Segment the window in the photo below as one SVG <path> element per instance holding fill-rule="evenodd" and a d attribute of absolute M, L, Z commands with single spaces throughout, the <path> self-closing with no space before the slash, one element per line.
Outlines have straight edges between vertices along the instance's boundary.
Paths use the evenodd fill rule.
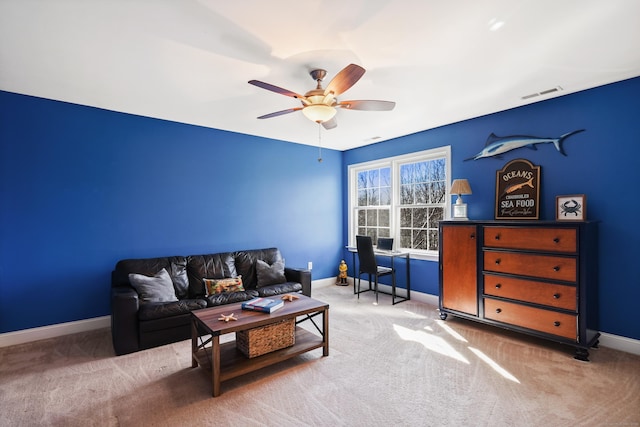
<path fill-rule="evenodd" d="M 371 236 L 374 242 L 380 237 L 390 237 L 390 231 L 391 184 L 390 167 L 376 168 L 368 169 L 357 172 L 357 234 Z"/>
<path fill-rule="evenodd" d="M 376 243 L 378 237 L 393 237 L 397 249 L 410 249 L 413 255 L 428 259 L 438 256 L 438 222 L 449 217 L 449 201 L 448 194 L 450 162 L 450 146 L 349 166 L 349 245 L 355 245 L 355 235 L 369 235 Z"/>

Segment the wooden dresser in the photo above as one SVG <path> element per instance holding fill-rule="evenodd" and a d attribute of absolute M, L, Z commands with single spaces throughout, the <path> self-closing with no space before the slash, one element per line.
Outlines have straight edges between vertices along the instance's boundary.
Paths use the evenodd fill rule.
<path fill-rule="evenodd" d="M 576 348 L 576 359 L 588 361 L 588 349 L 598 345 L 597 320 L 598 257 L 597 248 L 597 222 L 511 221 L 442 221 L 439 226 L 440 240 L 440 317 L 444 320 L 450 314 L 567 344 Z"/>

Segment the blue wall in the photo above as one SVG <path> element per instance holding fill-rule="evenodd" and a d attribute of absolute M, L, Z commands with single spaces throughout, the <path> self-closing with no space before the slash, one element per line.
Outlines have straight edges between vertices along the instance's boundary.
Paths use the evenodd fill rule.
<path fill-rule="evenodd" d="M 308 261 L 314 261 L 313 279 L 335 275 L 341 254 L 342 200 L 341 152 L 324 149 L 322 163 L 317 162 L 317 148 L 30 97 L 0 91 L 0 333 L 100 316 L 109 314 L 110 273 L 117 260 L 125 258 L 182 255 L 279 246 L 288 266 L 306 267 Z"/>
<path fill-rule="evenodd" d="M 342 249 L 347 241 L 347 165 L 447 145 L 452 145 L 452 178 L 469 178 L 474 194 L 466 197 L 470 219 L 494 218 L 495 171 L 514 158 L 525 158 L 542 167 L 541 219 L 553 219 L 556 194 L 587 194 L 587 217 L 600 222 L 600 330 L 640 340 L 640 271 L 635 264 L 640 253 L 640 228 L 632 221 L 640 206 L 632 187 L 640 181 L 640 77 L 626 81 L 434 129 L 342 153 L 325 149 L 323 164 L 316 161 L 317 149 L 312 147 L 113 112 L 0 91 L 0 333 L 94 317 L 109 315 L 109 273 L 119 258 L 202 253 L 273 246 L 280 246 L 288 265 L 305 267 L 308 260 L 314 262 L 313 279 L 335 276 L 340 258 L 351 259 Z M 587 130 L 566 140 L 564 158 L 549 144 L 535 151 L 522 149 L 508 153 L 500 160 L 492 158 L 463 162 L 482 148 L 488 135 L 529 134 L 539 136 L 557 136 L 576 129 Z M 423 293 L 438 294 L 438 270 L 435 262 L 413 260 L 412 265 L 412 288 Z"/>
<path fill-rule="evenodd" d="M 347 167 L 352 164 L 447 145 L 452 147 L 452 178 L 468 178 L 474 194 L 465 197 L 471 219 L 494 219 L 495 173 L 512 159 L 524 158 L 541 167 L 541 219 L 555 220 L 555 195 L 585 194 L 587 198 L 587 220 L 599 220 L 600 261 L 599 289 L 600 331 L 640 339 L 640 270 L 636 264 L 640 259 L 640 227 L 632 220 L 640 211 L 640 202 L 635 190 L 640 181 L 640 77 L 621 82 L 454 124 L 345 152 L 343 158 L 343 205 L 347 206 Z M 518 134 L 555 137 L 577 129 L 587 130 L 568 138 L 564 145 L 566 157 L 559 154 L 551 144 L 542 145 L 536 151 L 523 148 L 507 153 L 501 159 L 485 158 L 472 161 L 462 161 L 480 152 L 491 132 L 501 136 Z M 438 263 L 414 260 L 412 264 L 412 289 L 438 295 Z M 347 220 L 345 211 L 343 240 L 347 241 Z"/>

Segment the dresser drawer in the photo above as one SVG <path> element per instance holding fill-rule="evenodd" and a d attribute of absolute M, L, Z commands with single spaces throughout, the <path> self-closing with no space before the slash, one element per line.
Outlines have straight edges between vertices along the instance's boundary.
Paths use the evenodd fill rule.
<path fill-rule="evenodd" d="M 555 312 L 550 310 L 540 309 L 508 302 L 486 298 L 484 300 L 485 318 L 538 331 L 566 338 L 577 341 L 577 315 L 568 314 Z"/>
<path fill-rule="evenodd" d="M 504 273 L 543 278 L 561 281 L 575 282 L 577 277 L 577 262 L 575 257 L 563 257 L 505 252 L 485 250 L 483 253 L 484 258 L 483 267 L 485 271 Z"/>
<path fill-rule="evenodd" d="M 498 227 L 488 226 L 484 228 L 484 234 L 483 245 L 486 247 L 512 249 L 535 250 L 557 252 L 573 253 L 577 252 L 577 230 L 574 228 L 549 228 L 527 227 Z"/>
<path fill-rule="evenodd" d="M 553 284 L 509 277 L 497 276 L 488 274 L 484 276 L 484 294 L 534 303 L 568 310 L 577 311 L 576 296 L 576 288 L 572 286 Z"/>

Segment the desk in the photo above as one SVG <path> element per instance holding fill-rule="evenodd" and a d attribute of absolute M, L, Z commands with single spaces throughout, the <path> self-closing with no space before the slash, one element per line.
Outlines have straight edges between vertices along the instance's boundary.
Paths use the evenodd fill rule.
<path fill-rule="evenodd" d="M 392 305 L 405 301 L 410 300 L 410 293 L 411 289 L 410 284 L 410 252 L 406 251 L 392 251 L 374 250 L 374 254 L 377 256 L 387 257 L 391 259 L 391 268 L 395 268 L 394 262 L 396 258 L 406 258 L 406 296 L 404 297 L 396 295 L 396 287 L 395 282 L 392 282 L 392 291 L 390 295 L 388 292 L 377 291 L 392 296 Z M 357 247 L 346 246 L 346 249 L 352 253 L 352 263 L 354 271 L 353 277 L 354 281 L 353 285 L 354 289 L 354 294 L 357 294 L 355 281 L 358 275 L 358 270 L 356 267 L 356 263 Z M 360 293 L 374 290 L 371 287 L 371 282 L 369 282 L 369 289 L 362 291 L 361 289 Z"/>

